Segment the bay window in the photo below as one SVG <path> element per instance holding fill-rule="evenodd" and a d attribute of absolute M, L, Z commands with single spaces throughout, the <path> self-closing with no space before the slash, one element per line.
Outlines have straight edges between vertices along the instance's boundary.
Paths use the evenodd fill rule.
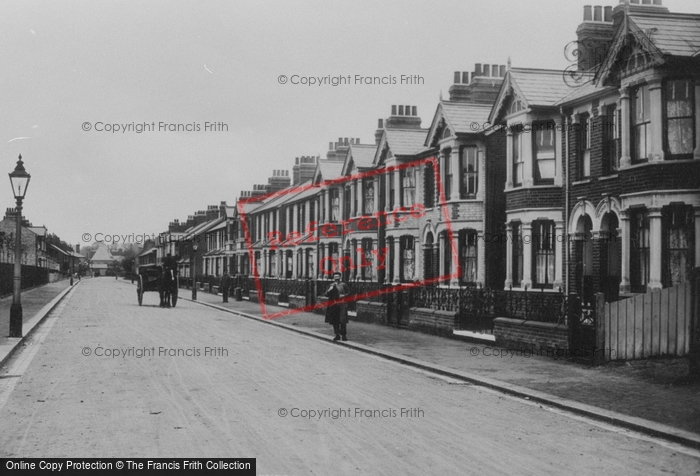
<path fill-rule="evenodd" d="M 533 158 L 533 167 L 535 184 L 554 184 L 555 164 L 556 153 L 555 155 L 556 128 L 555 123 L 551 121 L 534 123 L 532 132 L 534 137 Z"/>
<path fill-rule="evenodd" d="M 424 165 L 424 175 L 423 173 L 424 181 L 424 204 L 426 208 L 433 208 L 435 205 L 435 178 L 434 167 L 430 162 Z"/>
<path fill-rule="evenodd" d="M 608 108 L 604 121 L 604 173 L 607 174 L 613 174 L 619 169 L 621 154 L 621 112 L 614 104 Z"/>
<path fill-rule="evenodd" d="M 648 214 L 646 210 L 634 210 L 630 215 L 630 277 L 631 291 L 645 293 L 646 292 L 650 277 L 650 226 Z"/>
<path fill-rule="evenodd" d="M 333 223 L 337 223 L 340 218 L 340 203 L 339 188 L 331 188 L 330 191 L 330 207 L 331 205 L 330 214 L 330 218 L 329 222 Z"/>
<path fill-rule="evenodd" d="M 400 250 L 401 264 L 400 262 L 401 281 L 410 281 L 414 279 L 415 269 L 415 244 L 413 236 L 405 236 L 400 238 Z"/>
<path fill-rule="evenodd" d="M 461 274 L 460 280 L 461 284 L 474 284 L 477 280 L 477 269 L 478 265 L 477 256 L 477 234 L 475 231 L 467 230 L 461 230 L 459 234 L 459 250 Z"/>
<path fill-rule="evenodd" d="M 689 80 L 672 80 L 667 82 L 665 90 L 666 136 L 667 146 L 670 159 L 691 158 L 695 147 L 695 109 L 694 86 L 693 82 Z"/>
<path fill-rule="evenodd" d="M 519 186 L 523 184 L 524 170 L 524 164 L 522 152 L 522 127 L 518 127 L 514 129 L 512 137 L 512 158 L 513 162 L 512 166 L 513 186 Z"/>
<path fill-rule="evenodd" d="M 533 287 L 544 288 L 552 288 L 555 274 L 555 225 L 553 221 L 534 221 L 532 228 L 532 247 L 534 268 L 533 271 Z"/>
<path fill-rule="evenodd" d="M 460 174 L 461 178 L 460 183 L 460 199 L 471 199 L 476 198 L 476 194 L 478 190 L 478 155 L 476 147 L 464 147 L 460 156 Z"/>
<path fill-rule="evenodd" d="M 512 246 L 512 283 L 514 287 L 520 287 L 523 277 L 523 249 L 522 228 L 520 223 L 512 223 L 512 239 L 513 237 Z"/>
<path fill-rule="evenodd" d="M 663 281 L 664 287 L 673 286 L 684 283 L 690 280 L 694 263 L 694 248 L 695 244 L 693 208 L 689 206 L 678 205 L 664 208 L 662 216 L 663 222 L 663 252 L 664 266 Z"/>
<path fill-rule="evenodd" d="M 372 177 L 368 177 L 363 180 L 363 215 L 370 215 L 374 213 L 374 180 Z"/>
<path fill-rule="evenodd" d="M 401 172 L 402 198 L 401 205 L 405 207 L 409 207 L 415 204 L 415 170 L 412 166 L 411 168 L 402 169 Z"/>
<path fill-rule="evenodd" d="M 634 163 L 647 162 L 651 150 L 651 129 L 650 124 L 651 120 L 650 99 L 649 85 L 644 85 L 633 89 L 631 96 L 631 132 L 632 136 L 631 149 L 632 160 Z"/>
<path fill-rule="evenodd" d="M 590 169 L 591 165 L 590 161 L 591 147 L 591 119 L 589 114 L 583 114 L 580 119 L 579 152 L 579 178 L 585 178 L 590 177 Z"/>

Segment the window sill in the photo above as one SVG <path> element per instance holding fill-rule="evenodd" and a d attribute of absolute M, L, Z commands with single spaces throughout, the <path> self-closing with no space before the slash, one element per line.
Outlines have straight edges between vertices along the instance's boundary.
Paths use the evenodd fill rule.
<path fill-rule="evenodd" d="M 593 181 L 592 180 L 591 178 L 581 180 L 572 182 L 571 185 L 573 186 L 580 185 L 589 184 Z"/>
<path fill-rule="evenodd" d="M 668 159 L 657 161 L 650 161 L 635 163 L 633 163 L 628 166 L 619 168 L 618 172 L 648 166 L 658 165 L 679 164 L 686 164 L 696 162 L 695 159 L 690 158 L 688 159 Z"/>
<path fill-rule="evenodd" d="M 618 178 L 618 174 L 614 174 L 601 177 L 598 178 L 599 181 L 604 181 L 608 180 L 617 179 Z"/>
<path fill-rule="evenodd" d="M 524 190 L 537 189 L 541 189 L 562 188 L 562 186 L 561 185 L 553 184 L 537 184 L 539 185 L 523 186 L 519 186 L 504 190 L 506 193 L 515 191 Z"/>

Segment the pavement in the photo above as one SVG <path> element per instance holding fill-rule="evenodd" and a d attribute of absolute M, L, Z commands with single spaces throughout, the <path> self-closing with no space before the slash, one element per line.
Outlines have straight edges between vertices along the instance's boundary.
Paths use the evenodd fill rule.
<path fill-rule="evenodd" d="M 10 309 L 12 302 L 12 295 L 0 299 L 0 366 L 8 360 L 15 348 L 23 343 L 26 338 L 32 331 L 70 289 L 70 279 L 63 280 L 22 291 L 21 298 L 23 321 L 23 338 L 9 338 L 9 329 Z"/>
<path fill-rule="evenodd" d="M 348 341 L 335 343 L 434 372 L 494 389 L 532 401 L 700 449 L 700 379 L 687 378 L 687 359 L 663 359 L 614 363 L 593 367 L 563 359 L 525 354 L 498 347 L 491 343 L 480 343 L 434 336 L 401 328 L 351 321 L 348 325 Z M 324 317 L 318 314 L 301 312 L 273 320 L 263 320 L 259 304 L 231 299 L 224 304 L 220 295 L 198 292 L 197 302 L 250 318 L 330 341 L 334 336 L 331 326 L 324 323 Z M 188 299 L 192 293 L 184 288 L 180 293 L 180 299 Z"/>
<path fill-rule="evenodd" d="M 700 380 L 683 378 L 685 359 L 666 359 L 659 361 L 636 361 L 610 364 L 594 368 L 566 360 L 520 353 L 497 347 L 491 343 L 479 343 L 434 336 L 399 328 L 351 321 L 348 325 L 348 341 L 334 343 L 433 372 L 490 388 L 531 401 L 700 449 Z M 223 303 L 221 296 L 198 292 L 198 303 L 331 342 L 334 335 L 320 314 L 300 312 L 274 320 L 264 320 L 259 305 L 248 301 Z M 68 279 L 22 292 L 25 338 L 31 332 L 70 289 Z M 24 339 L 0 337 L 0 364 L 4 363 Z M 9 330 L 9 309 L 12 297 L 0 299 L 0 326 Z M 189 299 L 190 291 L 182 288 L 179 299 Z M 668 378 L 677 370 L 678 378 Z"/>

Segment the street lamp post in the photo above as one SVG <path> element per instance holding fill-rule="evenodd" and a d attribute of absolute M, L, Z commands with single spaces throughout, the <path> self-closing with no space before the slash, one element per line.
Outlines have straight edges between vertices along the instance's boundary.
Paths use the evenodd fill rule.
<path fill-rule="evenodd" d="M 30 175 L 26 171 L 23 164 L 21 154 L 20 154 L 14 171 L 9 176 L 14 196 L 17 204 L 16 211 L 15 253 L 14 276 L 13 299 L 10 311 L 10 337 L 22 337 L 22 331 L 23 321 L 21 301 L 21 230 L 22 204 L 30 179 Z"/>
<path fill-rule="evenodd" d="M 196 278 L 196 267 L 195 269 L 196 262 L 196 258 L 195 254 L 198 248 L 198 243 L 192 243 L 191 265 L 192 285 L 192 299 L 193 301 L 197 299 Z"/>

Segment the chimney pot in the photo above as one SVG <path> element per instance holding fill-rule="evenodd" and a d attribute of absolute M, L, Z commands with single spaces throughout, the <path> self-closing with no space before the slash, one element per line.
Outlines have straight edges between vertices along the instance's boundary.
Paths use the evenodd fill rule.
<path fill-rule="evenodd" d="M 482 65 L 478 63 L 476 63 L 475 66 L 473 77 L 477 77 L 482 75 Z"/>
<path fill-rule="evenodd" d="M 593 16 L 594 21 L 599 22 L 601 22 L 603 18 L 602 17 L 602 6 L 594 6 L 594 18 Z"/>
<path fill-rule="evenodd" d="M 406 116 L 410 116 L 411 114 L 411 106 L 407 105 L 405 107 L 405 114 Z"/>
<path fill-rule="evenodd" d="M 612 22 L 612 13 L 613 7 L 611 6 L 605 6 L 604 9 L 604 21 L 607 22 Z"/>
<path fill-rule="evenodd" d="M 404 115 L 404 107 L 403 105 L 399 105 L 398 108 L 398 115 L 400 116 Z"/>
<path fill-rule="evenodd" d="M 356 138 L 356 143 L 355 141 L 356 144 L 360 144 L 360 138 Z"/>
<path fill-rule="evenodd" d="M 458 84 L 460 81 L 460 73 L 458 72 L 454 72 L 454 84 Z"/>
<path fill-rule="evenodd" d="M 492 65 L 491 68 L 491 76 L 494 77 L 498 77 L 499 73 L 499 65 Z"/>
<path fill-rule="evenodd" d="M 654 5 L 658 5 L 661 6 L 662 4 L 662 0 L 654 0 L 653 3 Z"/>
<path fill-rule="evenodd" d="M 465 84 L 469 84 L 469 73 L 467 72 L 462 72 L 462 83 Z"/>
<path fill-rule="evenodd" d="M 349 139 L 347 138 L 344 139 L 344 144 L 345 146 L 349 145 Z"/>
<path fill-rule="evenodd" d="M 592 21 L 593 17 L 592 16 L 592 6 L 588 5 L 584 6 L 584 21 Z"/>
<path fill-rule="evenodd" d="M 484 66 L 483 64 L 483 76 L 487 77 L 490 76 L 490 65 L 485 64 Z"/>
<path fill-rule="evenodd" d="M 417 116 L 417 106 L 412 106 L 412 116 Z"/>
<path fill-rule="evenodd" d="M 651 4 L 651 0 L 643 0 L 642 3 L 643 4 L 647 5 Z"/>
<path fill-rule="evenodd" d="M 501 77 L 505 77 L 506 71 L 506 65 L 501 65 L 500 68 L 500 72 L 499 76 Z"/>
<path fill-rule="evenodd" d="M 383 127 L 383 119 L 378 119 L 378 129 L 382 129 Z"/>
<path fill-rule="evenodd" d="M 392 105 L 391 111 L 391 115 L 394 116 L 397 114 L 397 107 L 396 105 Z"/>

